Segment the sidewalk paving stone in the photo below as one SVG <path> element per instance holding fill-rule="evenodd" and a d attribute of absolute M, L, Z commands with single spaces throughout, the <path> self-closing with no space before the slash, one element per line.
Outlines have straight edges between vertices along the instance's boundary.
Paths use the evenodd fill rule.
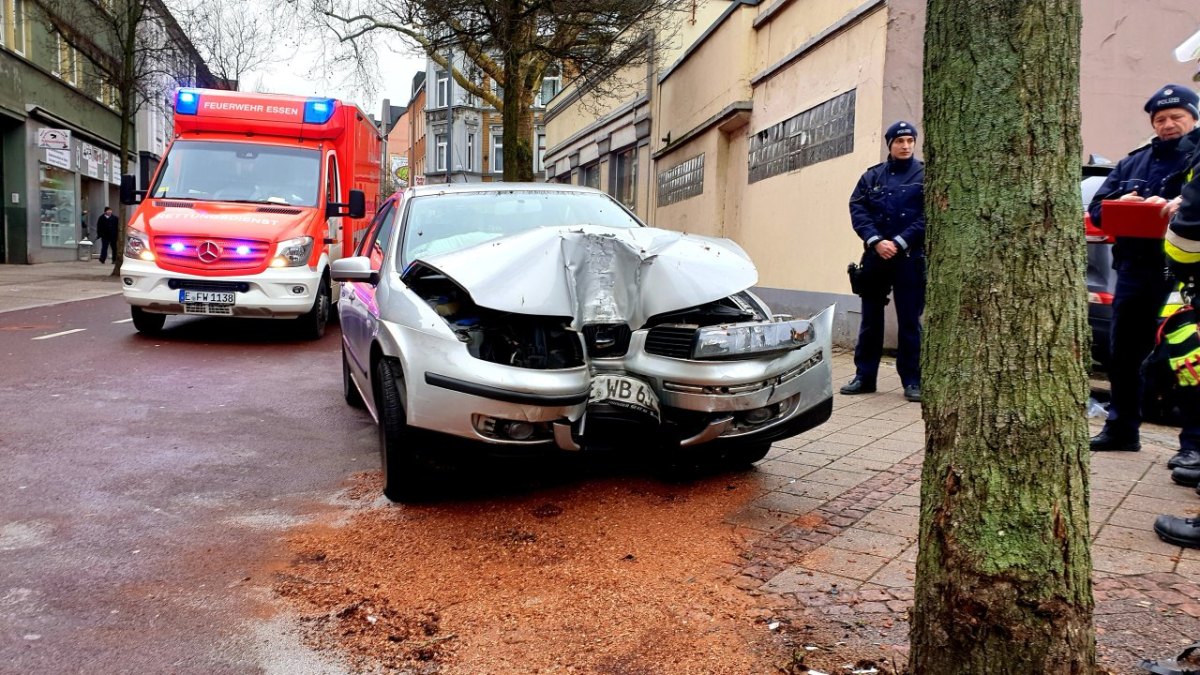
<path fill-rule="evenodd" d="M 911 609 L 919 522 L 920 473 L 925 441 L 920 406 L 902 400 L 898 378 L 884 365 L 877 393 L 850 397 L 835 394 L 833 426 L 808 432 L 786 452 L 758 464 L 764 477 L 782 473 L 790 477 L 773 490 L 788 497 L 761 496 L 756 502 L 795 511 L 781 526 L 778 511 L 747 509 L 731 517 L 730 521 L 760 530 L 734 584 L 775 598 L 778 614 L 799 622 L 819 617 L 840 622 L 846 640 L 907 653 L 907 612 Z M 1164 466 L 1176 447 L 1176 430 L 1148 425 L 1143 430 L 1143 451 L 1126 453 L 1096 453 L 1091 456 L 1090 520 L 1098 650 L 1102 663 L 1114 673 L 1136 673 L 1139 659 L 1172 657 L 1180 646 L 1200 638 L 1200 550 L 1184 549 L 1160 541 L 1151 529 L 1154 517 L 1160 513 L 1187 514 L 1200 510 L 1200 500 L 1192 489 L 1173 485 Z M 853 376 L 849 353 L 835 354 L 835 372 Z M 1162 634 L 1178 635 L 1178 644 L 1159 644 Z M 1090 420 L 1092 434 L 1098 431 L 1102 420 Z M 786 543 L 782 550 L 765 542 Z"/>

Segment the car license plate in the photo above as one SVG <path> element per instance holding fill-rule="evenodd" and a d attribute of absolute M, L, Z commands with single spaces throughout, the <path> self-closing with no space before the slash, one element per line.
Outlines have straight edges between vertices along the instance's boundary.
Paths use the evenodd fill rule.
<path fill-rule="evenodd" d="M 615 375 L 597 375 L 593 377 L 589 399 L 590 403 L 608 403 L 616 406 L 639 411 L 650 415 L 657 419 L 660 415 L 658 399 L 654 391 L 647 383 L 632 377 Z"/>
<path fill-rule="evenodd" d="M 229 292 L 203 291 L 189 290 L 179 290 L 179 301 L 182 303 L 200 303 L 222 305 L 231 305 L 235 304 L 235 292 Z"/>

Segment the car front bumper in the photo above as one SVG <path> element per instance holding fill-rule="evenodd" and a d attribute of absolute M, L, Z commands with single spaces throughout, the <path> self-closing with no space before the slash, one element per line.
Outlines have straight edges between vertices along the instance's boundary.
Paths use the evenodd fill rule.
<path fill-rule="evenodd" d="M 269 268 L 258 274 L 250 275 L 212 277 L 163 270 L 152 262 L 126 258 L 121 267 L 123 295 L 128 303 L 149 312 L 165 314 L 185 314 L 185 308 L 180 299 L 180 286 L 211 284 L 227 287 L 231 284 L 239 284 L 246 290 L 237 290 L 235 303 L 230 309 L 228 316 L 272 318 L 292 318 L 300 316 L 312 309 L 321 278 L 317 271 L 307 266 L 291 268 Z"/>

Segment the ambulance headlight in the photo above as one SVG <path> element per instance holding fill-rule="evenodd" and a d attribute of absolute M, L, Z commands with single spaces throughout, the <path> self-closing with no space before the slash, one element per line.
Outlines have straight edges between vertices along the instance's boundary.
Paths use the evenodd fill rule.
<path fill-rule="evenodd" d="M 152 261 L 155 257 L 150 247 L 148 234 L 140 230 L 129 227 L 126 230 L 126 236 L 124 257 L 131 259 L 136 259 Z"/>
<path fill-rule="evenodd" d="M 307 264 L 311 254 L 314 240 L 309 235 L 278 242 L 276 255 L 270 262 L 270 267 L 295 267 Z"/>

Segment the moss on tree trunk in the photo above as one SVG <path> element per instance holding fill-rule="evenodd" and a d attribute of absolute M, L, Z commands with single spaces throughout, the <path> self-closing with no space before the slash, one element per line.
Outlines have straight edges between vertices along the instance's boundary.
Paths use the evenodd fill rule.
<path fill-rule="evenodd" d="M 1093 673 L 1095 666 L 1088 517 L 1087 381 L 1084 359 L 1089 354 L 1085 280 L 1085 245 L 1080 202 L 1079 0 L 931 0 L 928 5 L 925 50 L 926 203 L 930 276 L 922 364 L 927 446 L 921 489 L 920 543 L 911 634 L 911 670 L 917 674 Z"/>

